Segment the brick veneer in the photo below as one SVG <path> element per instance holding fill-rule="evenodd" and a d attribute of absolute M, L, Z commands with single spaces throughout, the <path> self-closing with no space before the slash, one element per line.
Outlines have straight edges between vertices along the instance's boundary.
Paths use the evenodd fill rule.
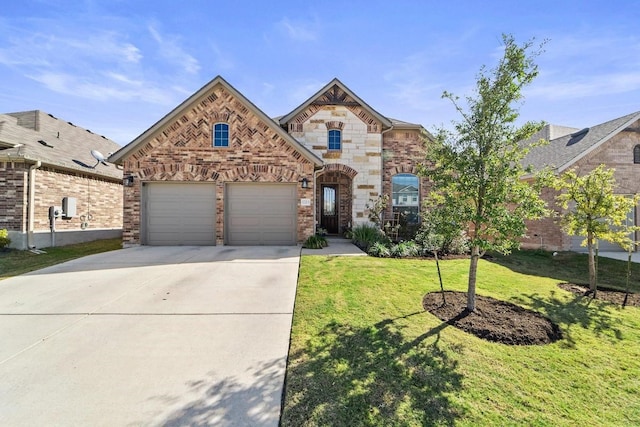
<path fill-rule="evenodd" d="M 424 143 L 421 132 L 413 129 L 407 130 L 400 129 L 388 132 L 383 135 L 383 187 L 382 192 L 391 198 L 392 194 L 391 181 L 394 175 L 405 173 L 417 174 L 419 164 L 423 163 L 425 158 Z M 420 178 L 420 206 L 421 208 L 422 202 L 429 192 L 429 186 L 428 181 L 424 178 Z M 391 216 L 392 209 L 391 202 L 385 214 Z"/>
<path fill-rule="evenodd" d="M 587 174 L 601 164 L 615 169 L 614 176 L 617 183 L 616 194 L 631 194 L 640 193 L 640 164 L 633 164 L 633 148 L 640 143 L 640 120 L 633 124 L 607 141 L 595 150 L 576 162 L 572 168 L 576 169 L 581 176 Z M 528 222 L 528 239 L 523 239 L 523 247 L 540 247 L 540 236 L 542 236 L 542 244 L 545 249 L 552 250 L 571 250 L 571 238 L 563 233 L 557 220 L 546 218 L 544 220 Z M 544 190 L 541 196 L 552 206 L 555 198 L 555 192 L 551 190 Z M 636 207 L 636 224 L 640 223 L 637 215 L 640 214 L 640 207 Z M 636 240 L 640 237 L 636 234 Z"/>
<path fill-rule="evenodd" d="M 313 175 L 314 165 L 273 129 L 274 124 L 267 124 L 252 112 L 250 108 L 237 99 L 221 85 L 217 85 L 194 102 L 176 119 L 148 137 L 146 143 L 124 160 L 124 173 L 135 177 L 133 186 L 125 188 L 123 239 L 124 245 L 135 245 L 144 243 L 141 233 L 141 190 L 143 182 L 164 181 L 205 181 L 216 182 L 216 244 L 224 244 L 224 183 L 229 182 L 299 182 L 304 178 L 309 179 L 309 188 L 303 189 L 297 185 L 298 197 L 313 199 Z M 298 204 L 297 240 L 300 242 L 313 233 L 313 208 Z M 211 131 L 213 124 L 222 120 L 229 124 L 229 147 L 212 147 Z"/>
<path fill-rule="evenodd" d="M 122 186 L 120 182 L 69 171 L 64 171 L 44 166 L 35 170 L 34 200 L 35 204 L 34 217 L 34 233 L 50 231 L 49 206 L 61 206 L 63 197 L 74 197 L 77 201 L 77 214 L 74 218 L 56 220 L 56 230 L 61 231 L 89 231 L 99 229 L 120 229 L 122 225 Z M 0 202 L 0 228 L 5 228 L 11 232 L 26 233 L 28 226 L 28 171 L 31 164 L 19 163 L 0 163 L 0 192 L 3 196 Z M 17 248 L 23 248 L 18 244 Z"/>
<path fill-rule="evenodd" d="M 0 229 L 5 229 L 23 232 L 26 230 L 27 212 L 27 175 L 29 166 L 23 163 L 0 162 L 0 193 L 2 196 L 0 199 Z"/>

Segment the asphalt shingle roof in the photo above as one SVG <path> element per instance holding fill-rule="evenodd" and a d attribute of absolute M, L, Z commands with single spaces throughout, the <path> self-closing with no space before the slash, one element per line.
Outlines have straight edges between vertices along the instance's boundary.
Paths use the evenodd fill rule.
<path fill-rule="evenodd" d="M 118 179 L 122 179 L 122 170 L 117 168 L 114 164 L 98 164 L 95 158 L 91 155 L 91 150 L 97 150 L 107 158 L 109 153 L 117 151 L 120 147 L 117 143 L 73 124 L 60 120 L 49 114 L 37 110 L 27 112 L 0 114 L 0 158 L 4 161 L 20 160 L 40 161 L 44 164 L 94 175 Z"/>
<path fill-rule="evenodd" d="M 553 139 L 547 145 L 535 147 L 531 150 L 522 162 L 524 166 L 531 165 L 534 170 L 539 170 L 547 166 L 555 171 L 560 172 L 568 168 L 578 160 L 602 144 L 640 118 L 640 111 L 591 127 L 583 129 L 576 132 Z"/>

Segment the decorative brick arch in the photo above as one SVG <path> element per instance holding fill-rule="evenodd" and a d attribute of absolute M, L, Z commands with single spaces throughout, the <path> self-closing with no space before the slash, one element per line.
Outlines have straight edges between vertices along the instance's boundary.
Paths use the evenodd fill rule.
<path fill-rule="evenodd" d="M 324 167 L 324 172 L 334 172 L 334 171 L 342 173 L 346 175 L 351 179 L 353 179 L 358 173 L 356 170 L 346 165 L 338 163 L 331 163 L 333 164 L 329 164 Z"/>
<path fill-rule="evenodd" d="M 151 167 L 139 170 L 137 175 L 141 180 L 164 181 L 217 181 L 220 175 L 214 170 L 200 165 L 177 163 L 171 164 L 158 164 Z"/>
<path fill-rule="evenodd" d="M 407 174 L 405 173 L 411 174 L 418 175 L 418 169 L 416 165 L 400 165 L 392 169 L 392 173 L 391 175 L 393 176 L 397 174 Z"/>
<path fill-rule="evenodd" d="M 225 182 L 297 182 L 299 175 L 298 171 L 279 166 L 259 164 L 241 166 L 222 172 L 219 176 L 218 180 Z"/>

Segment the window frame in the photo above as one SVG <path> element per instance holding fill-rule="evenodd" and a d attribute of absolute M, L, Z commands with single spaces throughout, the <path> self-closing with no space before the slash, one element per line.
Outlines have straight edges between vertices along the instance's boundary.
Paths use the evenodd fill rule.
<path fill-rule="evenodd" d="M 633 163 L 636 164 L 640 164 L 640 144 L 638 144 L 634 146 L 633 151 Z"/>
<path fill-rule="evenodd" d="M 336 152 L 342 150 L 342 131 L 339 129 L 329 129 L 327 135 L 327 147 L 328 151 L 332 151 Z M 335 145 L 336 143 L 335 138 L 336 134 L 338 139 L 337 142 L 337 149 Z M 333 148 L 332 146 L 333 143 Z"/>
<path fill-rule="evenodd" d="M 229 124 L 225 122 L 218 122 L 213 125 L 212 134 L 212 147 L 217 148 L 229 148 Z M 220 137 L 218 137 L 218 127 L 224 126 L 226 128 L 220 130 Z M 226 138 L 223 137 L 226 132 Z M 220 141 L 220 144 L 217 143 Z"/>
<path fill-rule="evenodd" d="M 408 224 L 420 224 L 420 179 L 416 174 L 408 173 L 399 173 L 391 177 L 391 209 L 394 214 L 397 212 L 410 211 L 410 215 L 405 215 Z M 406 186 L 411 186 L 415 183 L 416 192 L 402 194 L 394 190 L 394 180 L 398 179 L 398 178 L 407 180 L 412 179 L 411 183 L 406 183 Z M 400 183 L 401 187 L 404 183 Z"/>

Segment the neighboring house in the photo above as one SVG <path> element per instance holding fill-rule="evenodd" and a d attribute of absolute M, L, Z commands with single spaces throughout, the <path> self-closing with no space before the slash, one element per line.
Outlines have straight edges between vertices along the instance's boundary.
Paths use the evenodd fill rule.
<path fill-rule="evenodd" d="M 37 110 L 16 113 L 0 114 L 0 229 L 6 228 L 12 241 L 11 247 L 22 249 L 47 247 L 120 236 L 122 227 L 122 171 L 112 164 L 98 162 L 90 152 L 95 150 L 105 155 L 120 148 L 115 142 L 46 113 Z M 50 218 L 51 207 L 58 211 L 53 223 Z"/>
<path fill-rule="evenodd" d="M 356 224 L 368 222 L 367 203 L 383 194 L 391 196 L 393 185 L 402 185 L 409 200 L 422 199 L 426 192 L 424 182 L 416 176 L 417 163 L 423 158 L 423 127 L 418 125 L 387 118 L 369 106 L 338 80 L 333 80 L 287 115 L 273 120 L 222 78 L 216 77 L 133 141 L 111 156 L 110 160 L 124 167 L 125 180 L 130 179 L 132 184 L 124 188 L 123 245 L 250 245 L 259 244 L 292 245 L 302 242 L 320 225 L 330 233 L 341 233 Z M 407 205 L 396 202 L 388 211 L 406 209 Z M 419 202 L 409 207 L 417 213 Z"/>
<path fill-rule="evenodd" d="M 557 175 L 574 168 L 580 175 L 586 175 L 600 164 L 615 169 L 614 177 L 617 183 L 617 194 L 632 195 L 640 192 L 640 111 L 589 128 L 579 129 L 548 125 L 529 140 L 548 139 L 550 144 L 533 148 L 522 163 L 533 166 L 534 170 L 539 170 L 547 166 Z M 564 250 L 585 251 L 581 244 L 584 238 L 565 234 L 561 229 L 557 219 L 547 218 L 528 223 L 528 238 L 523 241 L 523 247 L 536 248 L 541 247 L 550 250 Z M 554 202 L 557 193 L 551 189 L 544 189 L 542 196 L 556 212 L 561 210 Z M 628 214 L 629 225 L 638 225 L 638 206 Z M 604 242 L 599 243 L 600 250 L 622 250 L 619 246 Z M 635 241 L 640 236 L 634 235 Z"/>

